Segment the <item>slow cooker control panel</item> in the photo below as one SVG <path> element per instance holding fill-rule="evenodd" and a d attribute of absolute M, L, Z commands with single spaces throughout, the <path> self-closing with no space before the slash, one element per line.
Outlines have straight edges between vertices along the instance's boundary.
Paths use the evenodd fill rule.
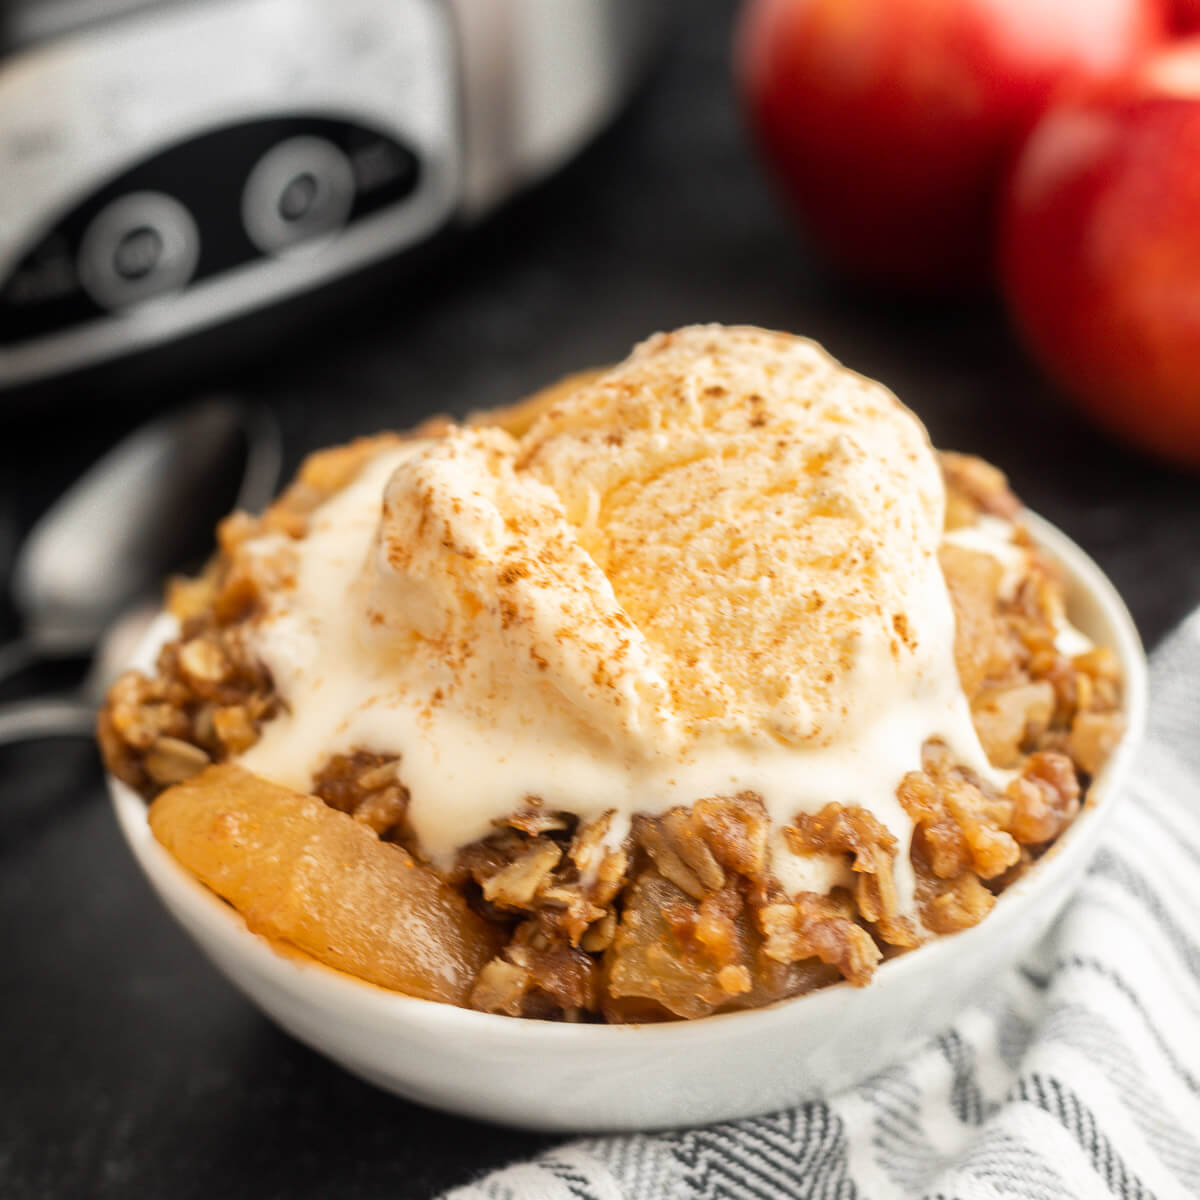
<path fill-rule="evenodd" d="M 418 186 L 422 163 L 412 148 L 386 134 L 355 124 L 320 117 L 258 120 L 213 131 L 181 143 L 109 181 L 63 217 L 11 268 L 0 295 L 0 345 L 10 345 L 66 330 L 266 260 L 287 255 L 311 255 L 330 250 L 335 237 L 364 218 L 405 201 Z"/>
<path fill-rule="evenodd" d="M 432 0 L 214 0 L 158 11 L 154 18 L 35 47 L 24 64 L 0 64 L 0 338 L 0 389 L 173 338 L 279 300 L 423 241 L 454 216 L 461 177 L 455 46 L 445 9 Z"/>

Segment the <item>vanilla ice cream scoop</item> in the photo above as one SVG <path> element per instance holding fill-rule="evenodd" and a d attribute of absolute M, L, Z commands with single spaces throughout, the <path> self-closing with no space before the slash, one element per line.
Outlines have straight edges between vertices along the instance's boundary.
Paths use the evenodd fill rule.
<path fill-rule="evenodd" d="M 746 790 L 760 794 L 777 828 L 831 801 L 868 807 L 898 838 L 897 885 L 910 904 L 909 821 L 894 796 L 902 775 L 920 765 L 923 742 L 940 736 L 967 766 L 988 773 L 955 669 L 953 613 L 937 557 L 945 504 L 940 470 L 922 425 L 887 389 L 843 369 L 812 342 L 758 329 L 691 327 L 648 340 L 623 364 L 561 397 L 519 439 L 495 428 L 453 429 L 440 438 L 388 447 L 312 515 L 308 535 L 286 549 L 294 561 L 251 636 L 287 706 L 242 761 L 278 782 L 305 789 L 328 755 L 360 749 L 400 755 L 411 824 L 428 855 L 443 863 L 530 797 L 587 818 L 614 811 L 613 837 L 632 815 Z M 775 871 L 788 889 L 828 890 L 845 869 L 839 861 L 792 857 L 775 840 Z"/>
<path fill-rule="evenodd" d="M 926 662 L 952 633 L 945 605 L 932 612 L 922 597 L 922 577 L 932 572 L 943 523 L 944 493 L 940 470 L 922 425 L 884 387 L 843 369 L 810 341 L 757 329 L 697 327 L 653 338 L 625 363 L 544 416 L 524 440 L 519 466 L 558 493 L 581 545 L 608 579 L 624 612 L 646 639 L 654 667 L 668 681 L 672 707 L 692 733 L 828 746 L 874 714 L 881 678 L 864 685 L 862 667 L 892 675 Z"/>

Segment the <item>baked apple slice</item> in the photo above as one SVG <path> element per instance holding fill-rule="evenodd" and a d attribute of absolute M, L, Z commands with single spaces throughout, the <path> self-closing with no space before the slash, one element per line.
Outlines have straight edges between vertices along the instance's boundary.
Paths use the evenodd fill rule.
<path fill-rule="evenodd" d="M 502 934 L 470 909 L 465 900 L 401 847 L 380 841 L 370 830 L 317 799 L 274 784 L 232 763 L 215 765 L 158 795 L 150 808 L 149 821 L 155 836 L 183 866 L 241 913 L 251 931 L 298 948 L 319 961 L 373 983 L 423 999 L 464 1004 L 477 971 L 500 950 Z"/>

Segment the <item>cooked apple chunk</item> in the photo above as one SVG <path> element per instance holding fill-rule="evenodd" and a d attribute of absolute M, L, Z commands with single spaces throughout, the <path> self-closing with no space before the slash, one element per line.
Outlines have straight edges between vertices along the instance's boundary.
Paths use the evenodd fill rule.
<path fill-rule="evenodd" d="M 252 931 L 294 946 L 320 961 L 382 986 L 420 998 L 464 1004 L 478 970 L 501 949 L 499 932 L 471 911 L 462 897 L 399 846 L 381 841 L 367 828 L 315 798 L 275 785 L 233 764 L 219 764 L 163 792 L 151 805 L 149 821 L 156 838 L 187 868 L 240 913 Z"/>

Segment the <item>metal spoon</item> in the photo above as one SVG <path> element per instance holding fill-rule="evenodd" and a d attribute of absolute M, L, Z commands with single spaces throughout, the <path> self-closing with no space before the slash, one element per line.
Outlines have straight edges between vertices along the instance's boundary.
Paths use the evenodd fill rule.
<path fill-rule="evenodd" d="M 251 410 L 227 400 L 208 400 L 158 419 L 132 433 L 86 472 L 39 521 L 19 552 L 13 579 L 14 599 L 24 621 L 24 636 L 0 649 L 0 682 L 41 659 L 77 655 L 94 648 L 107 628 L 114 628 L 77 696 L 49 697 L 0 705 L 0 744 L 29 738 L 90 731 L 99 695 L 126 656 L 130 634 L 144 628 L 148 595 L 158 588 L 164 575 L 210 545 L 214 523 L 234 506 L 256 511 L 270 499 L 277 483 L 281 458 L 278 428 L 266 410 Z M 114 624 L 116 617 L 141 599 L 141 620 L 131 615 Z"/>
<path fill-rule="evenodd" d="M 109 686 L 126 666 L 151 623 L 161 610 L 158 601 L 138 603 L 120 617 L 105 634 L 84 680 L 77 691 L 63 695 L 46 695 L 0 705 L 0 746 L 42 738 L 66 736 L 91 736 L 95 730 L 97 710 Z"/>

